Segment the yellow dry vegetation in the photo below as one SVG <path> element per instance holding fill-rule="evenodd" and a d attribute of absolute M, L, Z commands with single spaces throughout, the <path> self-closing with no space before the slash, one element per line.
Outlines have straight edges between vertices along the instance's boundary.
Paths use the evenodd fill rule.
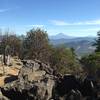
<path fill-rule="evenodd" d="M 3 65 L 1 61 L 0 62 L 0 87 L 4 86 L 5 82 L 5 80 L 7 77 L 14 76 L 18 76 L 19 71 L 22 66 L 22 64 L 20 60 L 21 59 L 16 58 L 18 57 L 14 57 L 12 58 L 11 56 L 11 60 L 10 58 L 11 62 L 12 65 L 11 66 L 7 66 Z M 4 72 L 5 72 L 5 73 L 4 74 Z"/>

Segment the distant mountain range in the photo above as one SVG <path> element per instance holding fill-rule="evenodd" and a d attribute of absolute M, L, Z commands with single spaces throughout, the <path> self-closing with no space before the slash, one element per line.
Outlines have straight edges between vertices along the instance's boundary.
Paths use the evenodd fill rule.
<path fill-rule="evenodd" d="M 70 39 L 74 38 L 74 37 L 66 35 L 63 33 L 59 33 L 59 34 L 51 36 L 48 37 L 51 39 L 55 39 L 53 40 L 58 39 L 64 39 L 62 38 L 66 39 Z"/>
<path fill-rule="evenodd" d="M 50 38 L 49 36 L 51 44 L 53 44 L 55 46 L 61 45 L 62 44 L 66 46 L 67 47 L 74 48 L 77 55 L 80 56 L 94 52 L 95 48 L 96 47 L 92 46 L 95 41 L 96 37 L 89 37 L 91 36 L 87 37 L 76 37 L 68 36 L 62 33 L 60 33 L 54 36 L 50 36 Z"/>

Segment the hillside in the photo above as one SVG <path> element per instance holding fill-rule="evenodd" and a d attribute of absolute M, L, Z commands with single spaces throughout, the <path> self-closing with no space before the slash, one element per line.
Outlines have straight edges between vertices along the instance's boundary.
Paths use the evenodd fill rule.
<path fill-rule="evenodd" d="M 63 44 L 67 47 L 74 48 L 77 55 L 80 56 L 92 53 L 93 51 L 94 53 L 95 47 L 91 46 L 93 45 L 93 42 L 85 40 L 79 40 L 81 41 L 76 41 Z"/>
<path fill-rule="evenodd" d="M 54 46 L 58 46 L 62 44 L 66 46 L 67 47 L 74 48 L 77 55 L 80 56 L 88 54 L 94 52 L 95 48 L 95 47 L 92 46 L 95 41 L 96 38 L 94 37 L 78 37 L 68 38 L 64 37 L 66 38 L 62 38 L 56 39 L 57 38 L 53 39 L 55 38 L 51 39 L 50 38 L 50 43 L 54 45 Z M 69 35 L 68 37 L 70 37 Z"/>

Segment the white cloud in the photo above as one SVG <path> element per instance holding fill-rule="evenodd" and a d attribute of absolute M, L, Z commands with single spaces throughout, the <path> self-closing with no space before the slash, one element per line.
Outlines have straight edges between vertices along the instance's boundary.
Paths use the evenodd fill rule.
<path fill-rule="evenodd" d="M 77 29 L 69 30 L 67 31 L 74 32 L 96 32 L 100 30 L 100 28 L 85 28 L 87 29 L 80 28 L 82 29 Z"/>
<path fill-rule="evenodd" d="M 83 29 L 83 31 L 99 31 L 100 29 L 100 28 L 91 28 L 87 29 Z"/>
<path fill-rule="evenodd" d="M 0 13 L 8 12 L 8 11 L 20 8 L 21 7 L 16 7 L 12 8 L 8 8 L 0 9 Z"/>
<path fill-rule="evenodd" d="M 34 24 L 32 25 L 24 25 L 27 27 L 40 27 L 40 28 L 45 26 L 41 24 L 42 25 L 38 24 Z"/>
<path fill-rule="evenodd" d="M 58 20 L 50 20 L 50 21 L 53 25 L 62 26 L 72 26 L 85 25 L 100 25 L 100 19 L 98 20 L 91 20 L 87 21 L 77 22 L 69 23 L 64 21 Z"/>
<path fill-rule="evenodd" d="M 0 9 L 0 13 L 3 13 L 9 11 L 11 9 Z"/>
<path fill-rule="evenodd" d="M 55 25 L 62 26 L 68 25 L 67 24 L 67 23 L 63 21 L 59 20 L 50 20 L 51 23 Z"/>

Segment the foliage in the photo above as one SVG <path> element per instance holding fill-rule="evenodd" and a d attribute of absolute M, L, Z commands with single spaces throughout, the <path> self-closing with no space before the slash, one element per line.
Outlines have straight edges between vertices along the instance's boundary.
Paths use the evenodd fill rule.
<path fill-rule="evenodd" d="M 7 46 L 9 46 L 9 47 L 11 51 L 10 51 L 12 56 L 19 56 L 20 55 L 21 41 L 19 38 L 20 37 L 15 36 L 17 35 L 5 34 L 2 39 L 0 45 L 0 53 L 3 54 L 4 54 L 4 52 Z"/>
<path fill-rule="evenodd" d="M 60 47 L 55 48 L 52 53 L 51 60 L 50 59 L 51 66 L 54 66 L 56 68 L 54 69 L 58 71 L 58 73 L 64 74 L 71 73 L 75 73 L 79 71 L 80 70 L 80 66 L 77 60 L 76 59 L 74 54 L 73 53 L 72 49 L 66 48 L 64 46 L 60 46 Z"/>
<path fill-rule="evenodd" d="M 38 28 L 37 29 L 33 29 L 28 32 L 26 36 L 22 36 L 18 37 L 15 35 L 8 34 L 9 32 L 3 36 L 2 40 L 0 44 L 0 49 L 2 54 L 5 54 L 4 50 L 5 51 L 6 49 L 6 53 L 10 53 L 10 51 L 12 56 L 16 56 L 16 55 L 20 57 L 22 59 L 37 59 L 45 63 L 46 63 L 50 64 L 53 69 L 54 69 L 59 73 L 63 74 L 72 73 L 76 73 L 80 70 L 80 66 L 78 61 L 76 60 L 76 56 L 73 48 L 70 49 L 63 46 L 55 47 L 54 47 L 51 45 L 50 45 L 48 37 L 47 32 Z"/>
<path fill-rule="evenodd" d="M 96 49 L 95 52 L 100 52 L 100 30 L 98 33 L 98 38 L 94 44 L 95 47 L 96 45 Z"/>
<path fill-rule="evenodd" d="M 93 74 L 100 68 L 100 52 L 99 52 L 92 54 L 84 57 L 80 60 L 82 64 L 83 64 L 85 68 L 88 72 L 88 73 Z"/>
<path fill-rule="evenodd" d="M 38 59 L 44 62 L 47 62 L 48 61 L 49 53 L 50 55 L 49 50 L 50 48 L 48 36 L 46 31 L 40 30 L 42 29 L 36 28 L 38 29 L 33 29 L 28 32 L 27 33 L 25 40 L 23 42 L 23 58 L 26 59 L 24 58 L 29 59 Z"/>

